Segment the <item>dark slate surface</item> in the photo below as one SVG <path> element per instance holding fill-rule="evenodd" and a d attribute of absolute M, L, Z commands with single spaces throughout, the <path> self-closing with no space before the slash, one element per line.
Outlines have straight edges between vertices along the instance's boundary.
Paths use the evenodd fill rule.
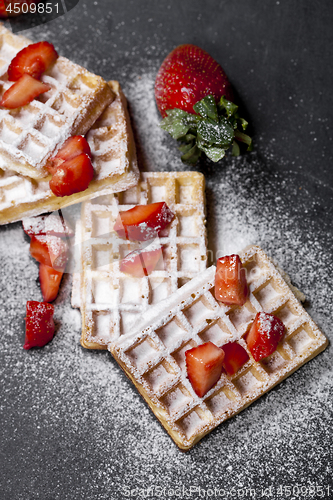
<path fill-rule="evenodd" d="M 54 44 L 60 53 L 108 79 L 119 79 L 127 95 L 135 131 L 141 168 L 152 170 L 178 170 L 186 168 L 179 160 L 176 145 L 158 129 L 158 118 L 153 99 L 154 77 L 164 57 L 178 44 L 190 42 L 201 46 L 220 62 L 229 76 L 251 125 L 255 145 L 254 152 L 236 160 L 229 157 L 217 166 L 205 161 L 196 167 L 206 175 L 209 248 L 216 254 L 233 251 L 249 243 L 259 243 L 290 275 L 307 296 L 307 309 L 328 337 L 332 338 L 332 190 L 333 180 L 332 157 L 332 93 L 333 7 L 331 1 L 313 2 L 244 0 L 159 2 L 155 0 L 107 0 L 81 1 L 60 3 L 70 9 L 66 14 L 22 32 L 35 40 L 46 39 Z M 29 256 L 28 244 L 17 222 L 0 228 L 1 293 L 0 410 L 0 498 L 4 500 L 49 500 L 147 498 L 315 498 L 332 498 L 332 354 L 331 347 L 245 411 L 218 428 L 187 454 L 180 453 L 108 353 L 88 351 L 79 346 L 80 316 L 70 308 L 71 275 L 67 275 L 56 303 L 57 335 L 51 343 L 41 350 L 23 351 L 25 304 L 27 300 L 42 300 L 37 280 L 38 268 Z M 26 28 L 29 23 L 23 17 L 12 22 L 15 32 Z"/>

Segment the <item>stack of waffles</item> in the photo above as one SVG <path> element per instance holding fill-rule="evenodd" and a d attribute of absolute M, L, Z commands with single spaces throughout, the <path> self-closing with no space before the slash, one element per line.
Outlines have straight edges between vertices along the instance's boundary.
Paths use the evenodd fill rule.
<path fill-rule="evenodd" d="M 0 109 L 0 225 L 83 202 L 75 233 L 72 305 L 81 309 L 82 323 L 81 345 L 88 349 L 108 349 L 133 383 L 176 444 L 183 450 L 189 449 L 216 426 L 239 412 L 325 348 L 328 342 L 301 305 L 292 288 L 284 279 L 281 273 L 259 247 L 246 248 L 240 255 L 246 271 L 250 291 L 248 299 L 243 306 L 228 306 L 214 299 L 215 266 L 207 267 L 207 259 L 204 176 L 196 172 L 152 172 L 139 174 L 134 142 L 124 96 L 118 83 L 113 81 L 108 82 L 60 56 L 41 80 L 50 85 L 50 90 L 24 107 L 13 110 Z M 176 217 L 156 238 L 163 257 L 154 270 L 142 277 L 122 273 L 120 263 L 130 252 L 142 248 L 142 244 L 120 238 L 114 229 L 119 213 L 135 206 L 164 201 Z M 94 178 L 86 191 L 61 198 L 56 197 L 49 188 L 49 176 L 45 166 L 49 158 L 53 157 L 69 137 L 78 134 L 85 134 L 91 149 Z M 238 342 L 245 350 L 250 358 L 232 377 L 224 372 L 218 382 L 202 398 L 196 394 L 187 376 L 185 351 L 209 341 L 220 347 L 230 342 Z M 254 360 L 247 346 L 245 338 L 257 312 L 273 313 L 284 322 L 286 331 L 275 352 L 259 362 Z M 10 85 L 7 78 L 8 65 L 17 52 L 31 43 L 28 39 L 14 35 L 0 25 L 0 75 L 2 95 Z"/>
<path fill-rule="evenodd" d="M 133 138 L 124 96 L 118 82 L 114 81 L 107 83 L 100 77 L 75 64 L 63 57 L 59 57 L 49 70 L 42 75 L 42 81 L 50 85 L 51 89 L 27 105 L 13 110 L 0 109 L 0 225 L 20 220 L 25 217 L 59 209 L 102 194 L 124 190 L 136 184 L 139 176 Z M 49 188 L 50 177 L 45 165 L 48 159 L 56 154 L 69 136 L 86 134 L 93 156 L 92 161 L 95 173 L 93 180 L 85 191 L 61 198 L 55 196 Z M 3 94 L 10 85 L 7 79 L 7 68 L 15 54 L 32 42 L 24 37 L 14 35 L 0 24 L 0 78 Z"/>

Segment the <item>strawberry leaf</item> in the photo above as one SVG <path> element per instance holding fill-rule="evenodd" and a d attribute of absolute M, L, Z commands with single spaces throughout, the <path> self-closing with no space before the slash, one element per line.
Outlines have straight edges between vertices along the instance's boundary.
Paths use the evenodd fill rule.
<path fill-rule="evenodd" d="M 248 147 L 250 147 L 252 143 L 252 142 L 251 138 L 247 135 L 237 130 L 235 133 L 235 137 L 237 140 L 242 142 L 248 145 Z"/>
<path fill-rule="evenodd" d="M 167 111 L 167 116 L 161 121 L 161 128 L 167 131 L 174 139 L 178 140 L 181 144 L 179 148 L 182 154 L 181 160 L 194 166 L 202 152 L 213 162 L 217 162 L 225 156 L 227 149 L 232 148 L 232 154 L 237 157 L 240 153 L 240 149 L 237 141 L 244 143 L 248 146 L 247 150 L 250 151 L 252 146 L 252 139 L 242 131 L 246 130 L 248 123 L 245 119 L 239 117 L 238 110 L 238 106 L 233 103 L 222 96 L 217 104 L 212 95 L 208 95 L 194 105 L 193 108 L 196 114 L 189 113 L 177 108 L 173 109 Z"/>
<path fill-rule="evenodd" d="M 234 139 L 232 149 L 232 155 L 235 156 L 239 156 L 240 154 L 240 149 L 238 144 Z"/>
<path fill-rule="evenodd" d="M 212 95 L 208 95 L 203 99 L 202 100 L 197 102 L 193 107 L 196 113 L 200 114 L 203 118 L 207 118 L 212 120 L 216 122 L 218 122 L 218 115 L 217 106 L 214 98 Z"/>
<path fill-rule="evenodd" d="M 224 109 L 228 118 L 232 117 L 233 116 L 237 113 L 238 107 L 238 106 L 233 103 L 234 102 L 229 101 L 223 96 L 222 96 L 219 102 L 219 107 L 222 113 Z"/>
<path fill-rule="evenodd" d="M 177 108 L 167 111 L 167 117 L 163 120 L 161 124 L 161 128 L 167 131 L 174 139 L 178 139 L 186 135 L 191 128 L 191 127 L 196 125 L 197 121 L 197 117 Z"/>
<path fill-rule="evenodd" d="M 184 153 L 182 154 L 181 158 L 183 162 L 188 163 L 192 165 L 195 165 L 197 161 L 201 154 L 201 152 L 199 148 L 194 144 L 193 146 L 189 145 L 186 145 L 187 147 L 184 146 L 184 150 L 183 148 Z M 179 148 L 181 151 L 182 146 Z"/>

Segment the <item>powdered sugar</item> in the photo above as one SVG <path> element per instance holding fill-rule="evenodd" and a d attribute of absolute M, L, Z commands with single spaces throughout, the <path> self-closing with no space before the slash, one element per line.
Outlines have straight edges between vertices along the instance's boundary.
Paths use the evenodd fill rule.
<path fill-rule="evenodd" d="M 31 217 L 27 218 L 22 221 L 24 231 L 30 235 L 45 235 L 47 234 L 66 238 L 74 235 L 73 230 L 68 223 L 64 218 L 60 216 L 59 212 L 55 212 L 48 215 L 44 215 L 35 217 Z"/>
<path fill-rule="evenodd" d="M 129 489 L 170 486 L 190 489 L 199 483 L 205 488 L 250 488 L 259 483 L 278 486 L 283 471 L 285 484 L 326 484 L 331 472 L 330 449 L 333 381 L 331 376 L 332 356 L 329 349 L 251 407 L 221 426 L 185 456 L 179 452 L 108 353 L 84 350 L 79 345 L 81 315 L 70 307 L 71 276 L 65 275 L 59 298 L 55 301 L 55 319 L 58 327 L 55 339 L 41 350 L 23 351 L 25 303 L 28 299 L 42 300 L 37 281 L 38 267 L 29 256 L 29 244 L 19 223 L 0 228 L 0 255 L 2 272 L 0 306 L 3 313 L 1 357 L 2 396 L 0 403 L 5 444 L 21 440 L 15 449 L 21 472 L 29 464 L 29 476 L 45 471 L 45 478 L 40 485 L 30 483 L 21 498 L 34 497 L 36 488 L 47 492 L 43 498 L 61 499 L 63 483 L 69 478 L 80 477 L 72 498 L 88 496 L 102 499 L 123 498 Z M 200 164 L 206 178 L 208 236 L 212 261 L 224 254 L 233 253 L 250 243 L 258 243 L 289 273 L 293 281 L 308 296 L 308 310 L 326 334 L 330 335 L 333 312 L 332 277 L 332 235 L 330 226 L 332 207 L 324 205 L 320 192 L 329 190 L 328 186 L 318 184 L 318 194 L 310 190 L 310 181 L 286 166 L 283 171 L 275 167 L 274 159 L 252 153 L 237 159 L 226 158 L 220 165 Z M 125 82 L 125 92 L 129 99 L 141 157 L 141 166 L 151 170 L 183 170 L 176 146 L 158 126 L 159 119 L 152 94 L 154 73 L 142 71 L 139 79 L 136 73 Z M 36 445 L 41 459 L 37 462 Z"/>

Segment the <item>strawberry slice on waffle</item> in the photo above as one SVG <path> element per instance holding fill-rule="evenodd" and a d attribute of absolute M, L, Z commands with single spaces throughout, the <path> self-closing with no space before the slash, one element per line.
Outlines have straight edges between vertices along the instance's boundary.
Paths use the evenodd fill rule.
<path fill-rule="evenodd" d="M 174 213 L 169 208 L 165 202 L 159 202 L 146 205 L 138 205 L 129 210 L 120 212 L 114 226 L 114 229 L 121 238 L 125 238 L 130 240 L 145 241 L 157 237 L 161 231 L 165 229 L 171 222 L 174 218 Z"/>
<path fill-rule="evenodd" d="M 237 305 L 241 306 L 245 304 L 248 296 L 248 289 L 245 271 L 238 255 L 232 254 L 234 255 L 225 256 L 217 260 L 215 280 L 215 298 L 220 301 L 228 305 Z"/>
<path fill-rule="evenodd" d="M 187 373 L 190 382 L 195 392 L 199 397 L 203 397 L 217 382 L 220 378 L 223 371 L 224 351 L 211 342 L 208 342 L 188 350 L 185 353 Z"/>
<path fill-rule="evenodd" d="M 254 321 L 248 334 L 247 333 L 246 341 L 250 351 L 255 361 L 259 361 L 273 353 L 276 349 L 285 332 L 285 327 L 282 321 L 275 315 L 264 312 L 257 313 Z"/>
<path fill-rule="evenodd" d="M 25 73 L 38 80 L 44 72 L 58 59 L 58 55 L 54 47 L 51 43 L 44 41 L 32 44 L 31 44 L 20 51 L 18 53 L 11 62 L 8 68 L 8 81 L 18 81 Z"/>
<path fill-rule="evenodd" d="M 0 106 L 1 106 L 7 109 L 15 109 L 24 106 L 40 95 L 50 90 L 50 85 L 44 83 L 38 80 L 27 74 L 23 74 L 11 87 L 9 87 L 3 95 L 0 102 Z"/>

